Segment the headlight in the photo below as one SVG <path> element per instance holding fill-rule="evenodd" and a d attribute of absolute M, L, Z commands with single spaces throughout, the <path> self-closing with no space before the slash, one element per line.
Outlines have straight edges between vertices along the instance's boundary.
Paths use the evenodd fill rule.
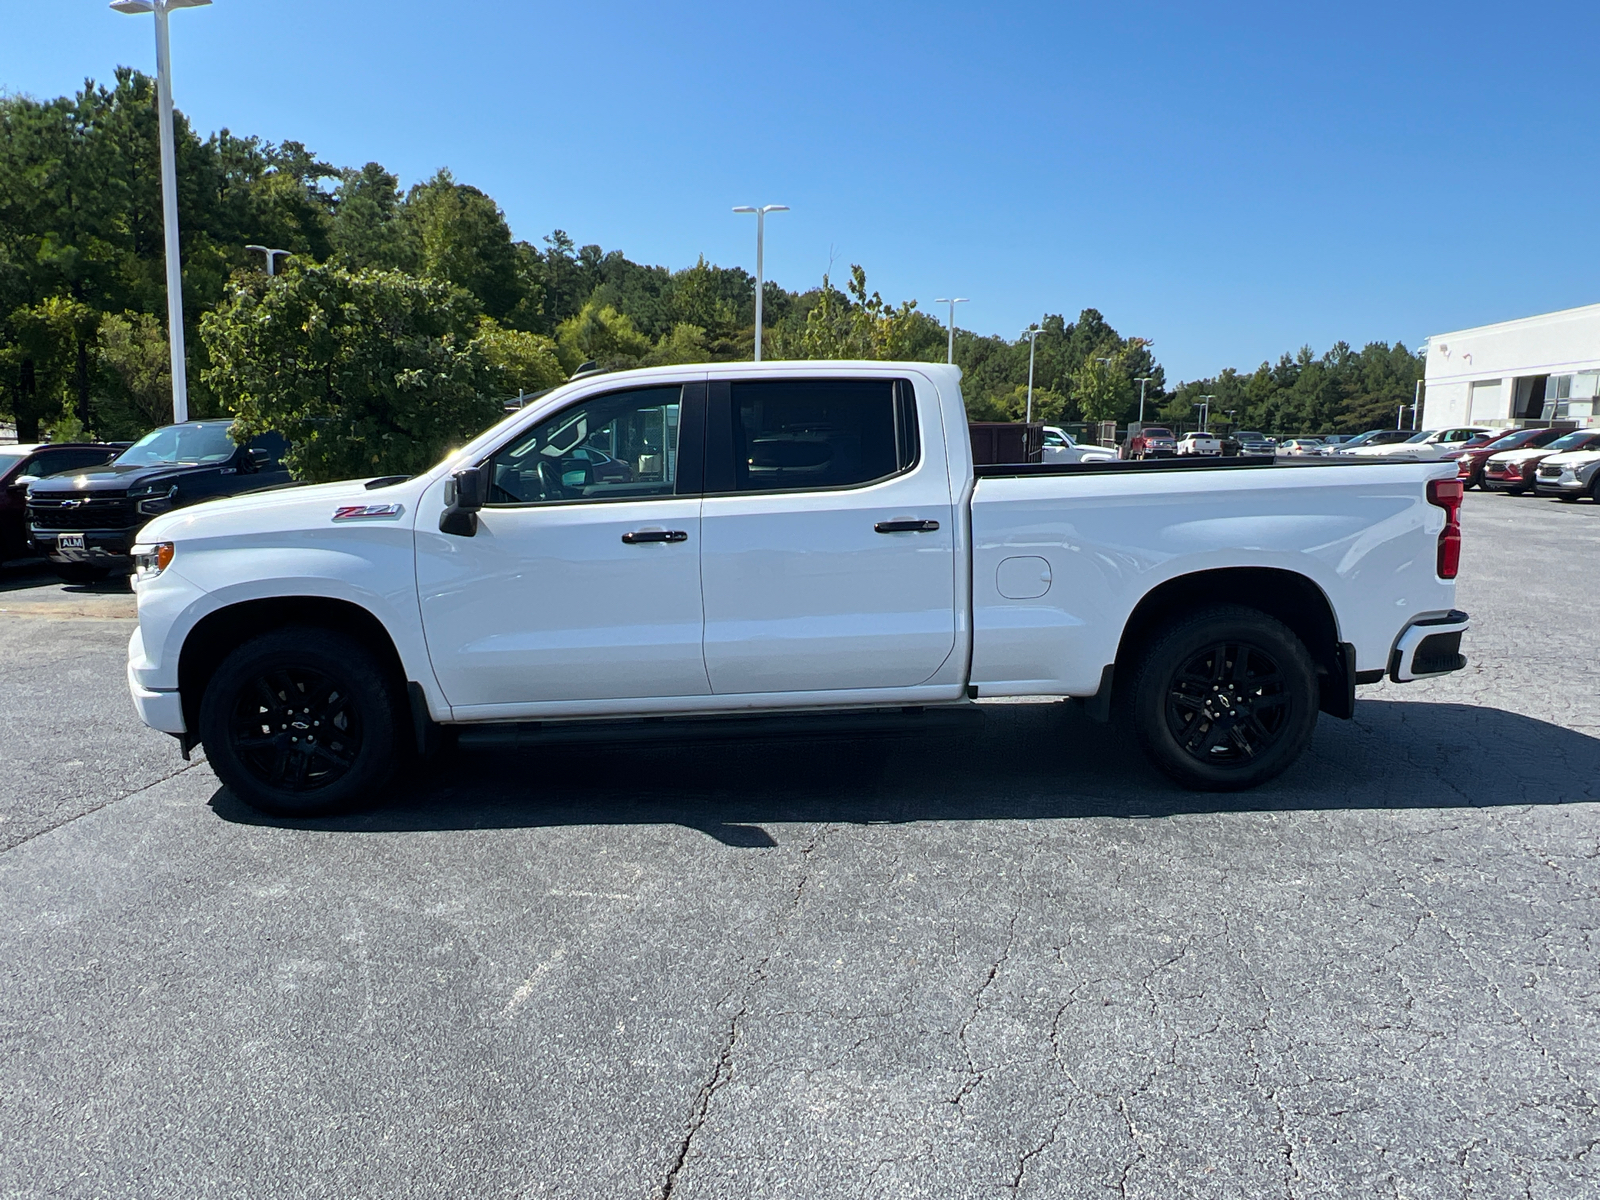
<path fill-rule="evenodd" d="M 156 484 L 130 490 L 129 498 L 135 501 L 139 512 L 146 515 L 157 515 L 170 509 L 177 489 L 177 483 L 163 486 Z"/>
<path fill-rule="evenodd" d="M 154 578 L 162 573 L 173 559 L 175 552 L 174 543 L 170 542 L 134 546 L 132 552 L 135 582 Z"/>

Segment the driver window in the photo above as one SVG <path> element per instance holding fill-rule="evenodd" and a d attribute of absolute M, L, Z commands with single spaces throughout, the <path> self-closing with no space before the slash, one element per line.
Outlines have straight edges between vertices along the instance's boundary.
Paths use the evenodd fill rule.
<path fill-rule="evenodd" d="M 673 495 L 676 482 L 680 386 L 639 389 L 591 397 L 550 416 L 493 456 L 489 505 L 503 506 L 630 499 Z"/>

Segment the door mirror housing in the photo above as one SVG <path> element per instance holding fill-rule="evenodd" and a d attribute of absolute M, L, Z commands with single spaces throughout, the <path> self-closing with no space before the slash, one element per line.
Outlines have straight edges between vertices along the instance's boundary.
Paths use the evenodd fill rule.
<path fill-rule="evenodd" d="M 249 469 L 259 471 L 270 465 L 272 461 L 272 455 L 266 450 L 259 447 L 252 447 L 247 450 L 246 458 Z"/>
<path fill-rule="evenodd" d="M 477 532 L 478 521 L 477 514 L 487 500 L 491 467 L 487 464 L 457 470 L 446 483 L 445 498 L 447 506 L 440 518 L 439 527 L 442 532 L 456 536 L 471 537 Z"/>

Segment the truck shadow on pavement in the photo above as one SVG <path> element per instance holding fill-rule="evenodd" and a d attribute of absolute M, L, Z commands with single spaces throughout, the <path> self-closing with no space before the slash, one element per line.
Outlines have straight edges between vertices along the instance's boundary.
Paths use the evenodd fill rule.
<path fill-rule="evenodd" d="M 1503 710 L 1466 704 L 1362 700 L 1351 723 L 1323 718 L 1311 750 L 1284 777 L 1251 792 L 1214 794 L 1183 791 L 1152 770 L 1130 737 L 1090 721 L 1070 704 L 985 705 L 981 716 L 957 731 L 943 725 L 869 734 L 732 738 L 705 734 L 656 742 L 463 746 L 393 787 L 378 805 L 335 818 L 288 822 L 265 817 L 220 788 L 210 803 L 221 818 L 238 823 L 356 833 L 619 824 L 676 824 L 699 830 L 729 846 L 759 848 L 777 845 L 764 826 L 770 823 L 846 823 L 1171 817 L 1188 814 L 1549 805 L 1600 799 L 1600 738 Z"/>

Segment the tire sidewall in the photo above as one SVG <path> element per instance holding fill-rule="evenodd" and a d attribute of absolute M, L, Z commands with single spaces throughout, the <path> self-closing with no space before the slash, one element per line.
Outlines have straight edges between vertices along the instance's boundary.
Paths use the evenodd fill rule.
<path fill-rule="evenodd" d="M 1198 790 L 1227 791 L 1249 789 L 1278 776 L 1298 759 L 1312 736 L 1318 715 L 1319 688 L 1314 664 L 1302 643 L 1288 627 L 1261 611 L 1229 605 L 1210 607 L 1183 620 L 1155 637 L 1137 664 L 1126 714 L 1146 754 L 1158 768 L 1183 786 Z M 1275 660 L 1283 674 L 1290 709 L 1283 733 L 1265 753 L 1243 766 L 1223 767 L 1203 763 L 1184 750 L 1168 726 L 1166 707 L 1168 692 L 1177 670 L 1208 645 L 1238 640 L 1258 646 Z"/>
<path fill-rule="evenodd" d="M 360 643 L 331 631 L 311 628 L 285 628 L 259 636 L 233 650 L 218 667 L 207 686 L 200 711 L 200 734 L 209 762 L 220 779 L 244 802 L 275 817 L 306 817 L 327 815 L 353 807 L 387 782 L 396 762 L 396 708 L 393 692 L 373 656 Z M 351 769 L 340 779 L 313 791 L 297 792 L 274 788 L 254 774 L 234 750 L 230 726 L 242 689 L 269 669 L 308 668 L 338 681 L 352 698 L 361 724 L 361 745 Z"/>

